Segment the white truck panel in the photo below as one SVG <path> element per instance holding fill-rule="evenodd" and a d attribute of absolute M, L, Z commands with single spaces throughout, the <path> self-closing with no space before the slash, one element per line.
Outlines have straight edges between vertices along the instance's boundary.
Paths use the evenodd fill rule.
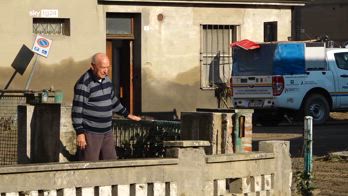
<path fill-rule="evenodd" d="M 305 47 L 305 57 L 306 61 L 305 66 L 306 64 L 306 70 L 327 70 L 326 57 L 326 51 L 325 47 Z"/>
<path fill-rule="evenodd" d="M 320 88 L 324 89 L 329 92 L 333 92 L 335 88 L 332 84 L 332 80 L 334 79 L 332 72 L 328 71 L 310 71 L 308 75 L 306 74 L 302 75 L 284 75 L 284 84 L 285 82 L 283 93 L 279 96 L 274 97 L 274 106 L 281 108 L 285 108 L 299 110 L 301 106 L 303 100 L 306 94 L 311 90 L 315 88 Z"/>

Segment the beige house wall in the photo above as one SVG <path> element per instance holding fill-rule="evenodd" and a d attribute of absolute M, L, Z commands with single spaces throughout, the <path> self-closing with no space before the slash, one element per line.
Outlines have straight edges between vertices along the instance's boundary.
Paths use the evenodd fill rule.
<path fill-rule="evenodd" d="M 45 36 L 53 40 L 52 47 L 48 59 L 40 58 L 41 64 L 50 64 L 59 63 L 65 58 L 72 57 L 77 61 L 83 60 L 93 52 L 101 50 L 105 50 L 105 42 L 100 40 L 105 40 L 105 25 L 103 7 L 96 4 L 96 0 L 78 0 L 70 1 L 52 0 L 48 1 L 44 0 L 28 0 L 26 1 L 16 0 L 10 1 L 0 1 L 0 19 L 1 23 L 0 28 L 1 41 L 2 45 L 0 54 L 1 66 L 5 67 L 9 66 L 22 44 L 25 44 L 31 48 L 36 35 L 32 33 L 32 19 L 35 12 L 39 12 L 43 9 L 55 9 L 59 11 L 59 18 L 70 18 L 71 36 L 49 35 Z"/>
<path fill-rule="evenodd" d="M 103 7 L 98 5 L 95 0 L 78 0 L 70 1 L 52 0 L 48 1 L 42 0 L 28 0 L 26 1 L 16 0 L 10 1 L 0 1 L 0 40 L 1 44 L 0 53 L 0 88 L 3 88 L 10 78 L 13 72 L 11 64 L 23 43 L 31 49 L 36 36 L 32 32 L 32 13 L 39 12 L 43 9 L 56 9 L 59 13 L 59 18 L 69 18 L 71 23 L 70 28 L 70 36 L 50 35 L 44 36 L 53 40 L 48 58 L 38 57 L 37 68 L 29 88 L 35 90 L 49 89 L 52 85 L 56 89 L 62 89 L 65 95 L 64 100 L 67 104 L 71 104 L 73 85 L 78 78 L 89 66 L 89 59 L 92 54 L 98 51 L 105 51 L 105 24 Z M 9 89 L 24 89 L 28 77 L 34 63 L 35 56 L 22 77 L 19 73 L 11 84 Z"/>
<path fill-rule="evenodd" d="M 263 22 L 278 21 L 278 40 L 286 40 L 291 34 L 291 9 L 287 7 L 283 9 L 273 7 L 265 8 L 202 7 L 174 6 L 153 6 L 113 5 L 97 5 L 97 0 L 84 0 L 66 1 L 53 0 L 49 1 L 39 0 L 30 0 L 23 2 L 19 0 L 0 1 L 0 41 L 2 46 L 0 50 L 0 89 L 4 86 L 9 79 L 13 71 L 10 65 L 22 44 L 26 44 L 30 49 L 36 36 L 32 32 L 32 20 L 31 11 L 39 11 L 43 9 L 59 9 L 59 18 L 70 18 L 71 26 L 71 36 L 46 36 L 54 41 L 48 58 L 39 57 L 38 66 L 31 84 L 30 88 L 39 90 L 53 86 L 64 91 L 64 103 L 71 104 L 73 85 L 78 78 L 89 66 L 89 59 L 92 54 L 98 51 L 105 51 L 106 38 L 105 33 L 105 13 L 140 13 L 142 29 L 141 36 L 142 104 L 142 111 L 167 111 L 175 108 L 179 111 L 192 111 L 199 107 L 208 107 L 213 108 L 217 106 L 213 91 L 204 91 L 200 89 L 200 24 L 222 24 L 238 26 L 238 39 L 248 39 L 256 41 L 263 41 Z M 23 89 L 31 68 L 31 64 L 23 76 L 17 76 L 10 89 Z M 162 13 L 165 18 L 158 22 L 157 15 Z"/>

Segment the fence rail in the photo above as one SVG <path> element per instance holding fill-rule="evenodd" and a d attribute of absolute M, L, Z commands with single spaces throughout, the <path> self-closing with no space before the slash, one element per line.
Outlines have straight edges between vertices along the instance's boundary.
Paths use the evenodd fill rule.
<path fill-rule="evenodd" d="M 165 149 L 163 146 L 163 141 L 174 140 L 180 140 L 180 128 L 181 124 L 180 121 L 173 121 L 155 120 L 147 121 L 149 120 L 144 120 L 137 122 L 132 121 L 128 120 L 118 119 L 113 119 L 113 127 L 114 135 L 116 143 L 116 148 L 117 154 L 119 158 L 129 158 L 152 157 L 163 157 L 165 153 Z"/>

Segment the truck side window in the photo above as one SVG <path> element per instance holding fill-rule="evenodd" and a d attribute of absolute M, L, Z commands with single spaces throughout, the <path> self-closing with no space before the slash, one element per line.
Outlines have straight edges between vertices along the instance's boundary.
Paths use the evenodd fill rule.
<path fill-rule="evenodd" d="M 338 68 L 346 70 L 348 70 L 348 53 L 346 52 L 342 52 L 344 53 L 336 53 L 334 54 L 336 63 L 338 67 Z"/>

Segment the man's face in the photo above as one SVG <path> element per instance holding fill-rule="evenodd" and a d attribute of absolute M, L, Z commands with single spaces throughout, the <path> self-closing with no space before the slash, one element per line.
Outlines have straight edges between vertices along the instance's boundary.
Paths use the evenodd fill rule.
<path fill-rule="evenodd" d="M 108 75 L 108 71 L 110 67 L 110 63 L 108 58 L 106 56 L 102 56 L 97 58 L 96 64 L 92 64 L 92 68 L 93 72 L 99 79 L 103 79 L 104 78 Z"/>

